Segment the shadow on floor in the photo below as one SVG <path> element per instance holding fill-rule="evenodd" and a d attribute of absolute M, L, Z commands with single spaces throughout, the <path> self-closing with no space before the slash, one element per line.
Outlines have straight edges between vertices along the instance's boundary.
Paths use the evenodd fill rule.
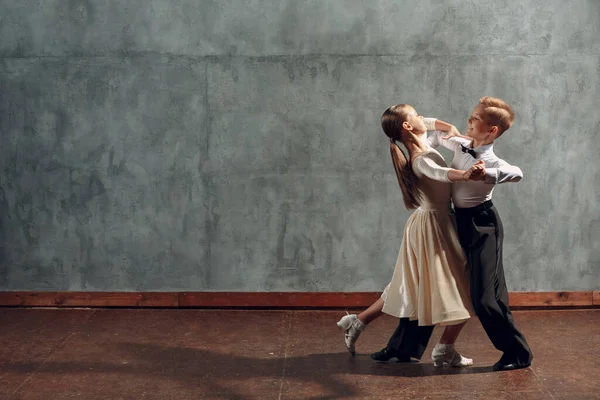
<path fill-rule="evenodd" d="M 179 347 L 168 347 L 151 344 L 129 343 L 117 343 L 113 352 L 106 348 L 106 361 L 47 361 L 39 372 L 44 373 L 73 375 L 80 373 L 109 373 L 127 374 L 179 381 L 184 381 L 187 386 L 196 386 L 205 393 L 219 393 L 233 399 L 241 399 L 240 395 L 230 390 L 228 382 L 234 387 L 239 381 L 272 379 L 280 382 L 284 378 L 319 385 L 329 393 L 327 396 L 313 398 L 342 398 L 348 396 L 357 395 L 356 390 L 339 379 L 338 375 L 397 376 L 416 378 L 439 375 L 457 375 L 487 373 L 492 372 L 491 367 L 450 368 L 452 367 L 436 368 L 430 363 L 378 363 L 371 360 L 368 354 L 353 357 L 346 353 L 313 354 L 289 357 L 253 358 L 244 356 L 242 348 L 237 355 L 230 353 L 220 353 L 208 350 Z M 0 368 L 1 372 L 27 373 L 36 370 L 39 364 L 6 362 Z M 127 364 L 122 364 L 121 359 L 128 359 Z"/>

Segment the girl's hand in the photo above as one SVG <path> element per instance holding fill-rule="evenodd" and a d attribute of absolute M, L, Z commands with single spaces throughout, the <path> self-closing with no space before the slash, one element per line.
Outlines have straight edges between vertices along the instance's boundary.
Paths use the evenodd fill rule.
<path fill-rule="evenodd" d="M 461 134 L 460 133 L 455 126 L 452 126 L 449 131 L 448 130 L 445 136 L 442 136 L 442 139 L 449 139 L 453 137 L 458 137 L 467 139 L 471 139 L 467 136 L 465 136 Z"/>

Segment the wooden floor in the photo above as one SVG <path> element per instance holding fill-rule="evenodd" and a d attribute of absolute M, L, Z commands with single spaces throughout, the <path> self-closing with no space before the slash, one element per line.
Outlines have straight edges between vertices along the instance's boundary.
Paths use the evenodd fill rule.
<path fill-rule="evenodd" d="M 515 319 L 532 347 L 535 359 L 529 369 L 492 373 L 491 366 L 501 355 L 493 347 L 476 319 L 469 321 L 457 345 L 464 354 L 475 359 L 475 366 L 466 369 L 434 368 L 429 358 L 431 350 L 442 330 L 437 328 L 422 363 L 400 364 L 381 364 L 370 360 L 369 354 L 383 347 L 398 321 L 385 315 L 367 327 L 357 344 L 358 355 L 354 358 L 344 351 L 342 335 L 334 323 L 345 313 L 338 311 L 283 311 L 160 309 L 60 309 L 0 308 L 0 399 L 342 399 L 579 399 L 600 399 L 600 310 L 515 311 Z"/>

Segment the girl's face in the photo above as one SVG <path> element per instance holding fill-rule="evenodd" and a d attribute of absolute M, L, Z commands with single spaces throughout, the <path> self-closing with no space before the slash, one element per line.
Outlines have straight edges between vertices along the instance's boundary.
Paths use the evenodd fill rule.
<path fill-rule="evenodd" d="M 411 108 L 406 117 L 406 121 L 403 125 L 405 129 L 411 131 L 416 134 L 422 134 L 427 132 L 425 124 L 423 120 L 423 116 L 419 115 L 414 108 Z"/>

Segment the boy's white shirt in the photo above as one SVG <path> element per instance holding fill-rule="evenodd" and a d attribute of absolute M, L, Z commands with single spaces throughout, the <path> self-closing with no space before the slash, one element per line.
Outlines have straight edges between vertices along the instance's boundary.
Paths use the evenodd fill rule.
<path fill-rule="evenodd" d="M 441 139 L 448 133 L 434 130 L 436 118 L 424 118 L 424 122 L 428 131 L 434 131 L 426 137 L 426 144 L 433 149 L 442 146 L 455 152 L 450 168 L 467 171 L 477 160 L 483 160 L 485 164 L 485 176 L 483 181 L 460 181 L 452 184 L 452 196 L 455 207 L 462 208 L 474 207 L 492 198 L 492 193 L 496 184 L 511 182 L 518 182 L 524 177 L 520 168 L 510 164 L 496 156 L 493 150 L 493 143 L 472 149 L 478 154 L 476 159 L 468 153 L 462 151 L 461 145 L 469 148 L 472 140 L 456 137 L 448 139 Z"/>

